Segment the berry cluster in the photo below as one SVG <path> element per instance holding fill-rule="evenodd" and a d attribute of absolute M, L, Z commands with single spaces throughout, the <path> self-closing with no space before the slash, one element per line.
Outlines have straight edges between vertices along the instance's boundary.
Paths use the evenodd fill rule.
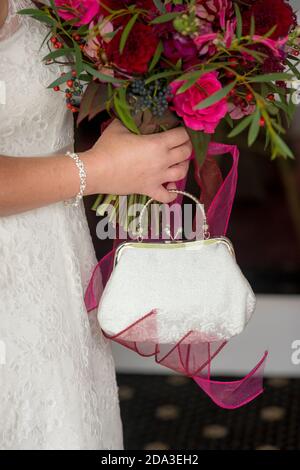
<path fill-rule="evenodd" d="M 140 111 L 144 111 L 149 108 L 153 115 L 154 116 L 161 117 L 164 113 L 168 107 L 169 98 L 170 100 L 173 95 L 170 88 L 166 83 L 165 79 L 158 79 L 148 84 L 145 83 L 145 80 L 141 79 L 137 79 L 132 82 L 129 86 L 128 93 L 128 97 L 133 104 L 133 113 L 136 113 Z"/>
<path fill-rule="evenodd" d="M 75 70 L 73 70 L 72 73 L 72 78 L 66 81 L 67 88 L 64 91 L 65 95 L 66 103 L 67 108 L 71 110 L 73 112 L 77 112 L 78 110 L 78 98 L 82 96 L 83 90 L 83 85 L 76 79 L 77 75 Z M 60 87 L 59 86 L 55 86 L 54 88 L 53 86 L 54 91 L 60 91 Z M 61 75 L 61 76 L 65 75 L 65 71 Z"/>

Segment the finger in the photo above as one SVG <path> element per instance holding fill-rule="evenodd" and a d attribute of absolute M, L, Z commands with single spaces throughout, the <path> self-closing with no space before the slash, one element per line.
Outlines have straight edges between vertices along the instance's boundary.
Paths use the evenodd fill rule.
<path fill-rule="evenodd" d="M 171 189 L 177 189 L 177 186 L 175 182 L 171 182 L 167 184 L 166 187 L 168 190 Z"/>
<path fill-rule="evenodd" d="M 191 155 L 193 150 L 192 144 L 189 140 L 188 142 L 170 150 L 168 153 L 169 155 L 168 162 L 170 166 L 173 165 L 180 163 L 184 161 L 188 160 Z"/>
<path fill-rule="evenodd" d="M 166 204 L 172 202 L 177 198 L 177 194 L 175 193 L 171 193 L 163 186 L 161 186 L 156 190 L 151 195 L 155 200 Z"/>
<path fill-rule="evenodd" d="M 189 141 L 190 139 L 185 127 L 181 126 L 162 132 L 158 134 L 155 134 L 156 138 L 157 138 L 161 139 L 161 143 L 166 145 L 167 147 L 171 149 L 175 147 L 179 146 Z"/>
<path fill-rule="evenodd" d="M 168 181 L 173 181 L 171 182 L 179 181 L 185 178 L 187 174 L 189 166 L 189 161 L 184 161 L 174 166 L 169 168 L 166 173 L 167 182 Z"/>

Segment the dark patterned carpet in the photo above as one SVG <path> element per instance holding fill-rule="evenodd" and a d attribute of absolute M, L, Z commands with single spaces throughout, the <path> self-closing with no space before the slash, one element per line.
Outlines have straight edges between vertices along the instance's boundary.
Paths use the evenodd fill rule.
<path fill-rule="evenodd" d="M 151 450 L 168 449 L 173 450 L 194 449 L 205 450 L 300 450 L 300 380 L 279 378 L 267 379 L 265 383 L 265 392 L 253 402 L 240 409 L 234 410 L 222 410 L 215 405 L 206 397 L 193 380 L 180 376 L 125 374 L 118 373 L 117 378 L 118 382 L 126 450 L 135 450 L 142 449 Z"/>

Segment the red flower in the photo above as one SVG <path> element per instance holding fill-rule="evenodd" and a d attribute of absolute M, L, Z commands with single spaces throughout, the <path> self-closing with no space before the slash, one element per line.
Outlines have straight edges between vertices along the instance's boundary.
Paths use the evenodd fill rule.
<path fill-rule="evenodd" d="M 131 0 L 102 0 L 100 5 L 106 6 L 110 9 L 114 11 L 118 11 L 117 10 L 126 8 L 131 5 L 134 4 L 138 7 L 142 8 L 149 11 L 155 11 L 157 10 L 155 5 L 152 0 L 135 0 L 137 1 Z M 111 14 L 103 7 L 104 14 L 106 15 Z"/>
<path fill-rule="evenodd" d="M 148 62 L 152 58 L 158 44 L 158 39 L 154 33 L 152 27 L 141 23 L 136 23 L 130 32 L 125 45 L 124 49 L 122 53 L 119 52 L 119 47 L 122 30 L 121 28 L 110 42 L 105 47 L 108 60 L 116 65 L 120 68 L 130 73 L 143 73 L 147 71 Z"/>
<path fill-rule="evenodd" d="M 272 27 L 276 25 L 276 29 L 271 36 L 272 39 L 277 39 L 286 36 L 290 31 L 292 27 L 296 25 L 296 18 L 292 8 L 285 0 L 258 0 L 253 3 L 249 9 L 243 12 L 243 30 L 244 34 L 248 34 L 250 32 L 251 16 L 253 16 L 255 20 L 255 34 L 259 35 L 263 35 L 272 29 Z"/>

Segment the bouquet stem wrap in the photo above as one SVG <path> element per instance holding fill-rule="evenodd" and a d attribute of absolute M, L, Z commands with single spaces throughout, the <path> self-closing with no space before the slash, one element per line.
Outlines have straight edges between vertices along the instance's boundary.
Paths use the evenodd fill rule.
<path fill-rule="evenodd" d="M 193 379 L 204 392 L 221 408 L 232 409 L 240 407 L 251 401 L 263 392 L 263 373 L 267 352 L 263 356 L 256 366 L 241 380 L 231 381 L 217 381 L 211 379 L 211 362 L 220 352 L 227 342 L 219 342 L 207 343 L 199 341 L 198 333 L 194 331 L 189 331 L 189 344 L 184 343 L 182 338 L 177 344 L 163 345 L 159 344 L 156 326 L 156 310 L 149 312 L 129 327 L 116 335 L 109 336 L 103 332 L 106 337 L 134 351 L 145 358 L 153 356 L 156 362 L 172 370 L 183 374 Z M 208 158 L 223 154 L 232 155 L 232 166 L 224 180 L 218 184 L 218 190 L 214 196 L 209 195 L 195 161 L 195 170 L 197 181 L 202 191 L 201 198 L 208 203 L 207 218 L 211 234 L 214 238 L 226 234 L 229 220 L 235 195 L 237 182 L 239 153 L 237 147 L 233 146 L 215 143 L 210 143 L 208 150 Z M 115 240 L 113 249 L 96 265 L 85 294 L 85 302 L 88 313 L 98 307 L 101 296 L 112 270 L 115 251 L 121 240 Z M 138 335 L 140 339 L 138 343 L 130 339 L 134 330 L 134 338 Z M 178 189 L 184 189 L 185 179 L 179 185 Z M 146 331 L 147 342 L 144 337 Z"/>

